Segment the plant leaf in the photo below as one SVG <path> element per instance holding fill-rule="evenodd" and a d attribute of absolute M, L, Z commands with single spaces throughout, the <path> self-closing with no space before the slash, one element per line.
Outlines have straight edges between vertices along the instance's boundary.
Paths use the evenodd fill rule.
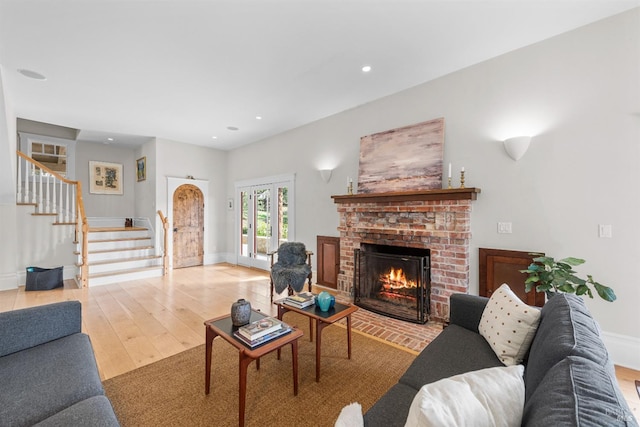
<path fill-rule="evenodd" d="M 568 264 L 572 266 L 577 266 L 582 264 L 586 262 L 584 261 L 586 260 L 573 257 L 568 257 L 558 261 L 558 263 L 564 263 Z"/>
<path fill-rule="evenodd" d="M 604 285 L 602 285 L 596 282 L 594 282 L 594 286 L 599 296 L 603 299 L 607 301 L 612 302 L 616 300 L 617 298 L 613 290 L 610 288 Z"/>
<path fill-rule="evenodd" d="M 584 294 L 589 292 L 589 288 L 587 285 L 583 284 L 581 285 L 579 285 L 576 290 L 576 295 L 584 295 Z"/>
<path fill-rule="evenodd" d="M 550 257 L 543 256 L 541 257 L 532 258 L 535 263 L 539 263 L 545 265 L 552 265 L 554 262 L 554 258 Z"/>
<path fill-rule="evenodd" d="M 566 293 L 573 293 L 576 291 L 572 285 L 568 284 L 564 284 L 558 287 L 559 290 Z"/>
<path fill-rule="evenodd" d="M 573 283 L 579 286 L 585 285 L 588 282 L 576 276 L 571 275 L 568 279 Z"/>
<path fill-rule="evenodd" d="M 535 272 L 539 271 L 544 270 L 544 267 L 541 267 L 539 264 L 533 263 L 531 264 L 530 264 L 527 270 L 521 270 L 521 272 Z"/>
<path fill-rule="evenodd" d="M 536 286 L 536 291 L 539 292 L 545 292 L 553 288 L 552 287 L 552 286 L 548 284 L 540 284 Z"/>

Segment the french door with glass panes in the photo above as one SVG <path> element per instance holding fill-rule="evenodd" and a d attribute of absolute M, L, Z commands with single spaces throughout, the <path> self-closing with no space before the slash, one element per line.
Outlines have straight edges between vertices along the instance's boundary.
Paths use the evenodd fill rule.
<path fill-rule="evenodd" d="M 292 205 L 291 201 L 293 181 L 289 180 L 253 185 L 238 185 L 236 193 L 236 204 L 239 216 L 236 227 L 238 264 L 269 270 L 270 266 L 269 253 L 278 249 L 280 244 L 293 238 L 292 222 Z"/>

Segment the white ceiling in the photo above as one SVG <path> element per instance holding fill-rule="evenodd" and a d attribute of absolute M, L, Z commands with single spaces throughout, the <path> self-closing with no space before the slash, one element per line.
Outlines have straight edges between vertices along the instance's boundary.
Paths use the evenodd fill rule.
<path fill-rule="evenodd" d="M 155 137 L 230 150 L 357 106 L 606 17 L 640 5 L 640 0 L 189 0 L 0 0 L 0 63 L 8 105 L 21 118 L 80 129 L 80 140 L 104 141 L 110 135 L 116 144 L 134 144 Z M 16 70 L 29 69 L 45 75 L 47 80 L 27 79 Z M 365 75 L 360 68 L 367 63 L 374 69 Z"/>

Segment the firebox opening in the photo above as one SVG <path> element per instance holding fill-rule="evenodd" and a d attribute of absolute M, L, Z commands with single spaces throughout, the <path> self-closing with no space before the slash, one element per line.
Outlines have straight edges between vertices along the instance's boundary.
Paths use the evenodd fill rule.
<path fill-rule="evenodd" d="M 424 323 L 428 320 L 430 287 L 430 274 L 429 267 L 430 253 L 429 249 L 370 244 L 362 244 L 360 249 L 354 251 L 355 270 L 354 279 L 355 304 L 372 311 L 392 317 L 417 323 Z"/>

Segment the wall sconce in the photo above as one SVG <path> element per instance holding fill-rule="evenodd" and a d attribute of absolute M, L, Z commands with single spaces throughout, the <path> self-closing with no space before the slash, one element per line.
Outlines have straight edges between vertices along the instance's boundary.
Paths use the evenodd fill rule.
<path fill-rule="evenodd" d="M 521 136 L 517 137 L 510 138 L 504 141 L 504 146 L 505 150 L 509 156 L 515 161 L 519 160 L 526 152 L 530 144 L 531 138 L 530 136 Z"/>
<path fill-rule="evenodd" d="M 332 169 L 324 169 L 319 171 L 322 179 L 325 183 L 328 183 L 330 180 L 332 173 Z"/>

